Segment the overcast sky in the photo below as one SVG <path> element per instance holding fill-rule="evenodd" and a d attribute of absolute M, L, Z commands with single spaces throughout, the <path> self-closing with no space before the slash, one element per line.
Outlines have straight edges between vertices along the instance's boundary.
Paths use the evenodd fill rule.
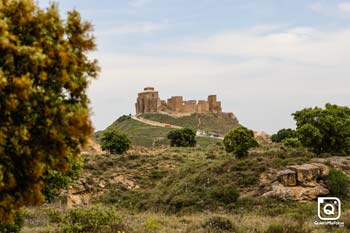
<path fill-rule="evenodd" d="M 321 1 L 296 0 L 128 0 L 59 0 L 59 6 L 62 14 L 72 9 L 77 9 L 85 20 L 91 21 L 94 26 L 99 50 L 91 55 L 99 60 L 102 71 L 98 80 L 92 82 L 89 91 L 93 113 L 92 119 L 96 130 L 104 129 L 121 115 L 135 112 L 134 105 L 137 94 L 146 86 L 154 86 L 160 93 L 161 98 L 165 99 L 173 95 L 183 95 L 185 99 L 204 99 L 210 94 L 217 94 L 224 111 L 234 112 L 242 124 L 255 130 L 272 133 L 281 128 L 295 126 L 290 113 L 305 107 L 322 106 L 328 102 L 343 105 L 349 105 L 350 99 L 350 1 L 325 0 Z M 40 4 L 45 8 L 49 1 L 39 0 Z"/>

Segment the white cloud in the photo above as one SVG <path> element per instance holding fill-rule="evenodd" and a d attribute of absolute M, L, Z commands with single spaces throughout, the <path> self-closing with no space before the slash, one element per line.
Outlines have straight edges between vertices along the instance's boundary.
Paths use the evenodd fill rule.
<path fill-rule="evenodd" d="M 225 111 L 233 111 L 245 126 L 258 130 L 263 130 L 271 132 L 283 127 L 293 127 L 293 121 L 290 114 L 299 109 L 309 106 L 322 105 L 327 102 L 348 105 L 350 97 L 349 89 L 350 83 L 350 44 L 350 30 L 322 31 L 312 28 L 294 28 L 277 31 L 276 27 L 268 27 L 264 26 L 243 30 L 234 30 L 216 34 L 206 38 L 194 38 L 190 41 L 149 46 L 149 51 L 146 56 L 138 54 L 95 54 L 98 58 L 102 67 L 101 78 L 93 83 L 90 89 L 90 93 L 93 108 L 97 114 L 93 118 L 97 128 L 102 129 L 113 121 L 119 115 L 133 113 L 136 94 L 145 86 L 155 86 L 163 99 L 173 95 L 182 95 L 188 99 L 198 99 L 205 98 L 209 94 L 217 94 L 222 103 Z"/>
<path fill-rule="evenodd" d="M 312 3 L 309 7 L 312 11 L 325 16 L 330 17 L 343 18 L 347 18 L 349 17 L 350 9 L 350 1 L 346 1 L 337 3 L 329 1 L 327 2 L 316 2 Z"/>
<path fill-rule="evenodd" d="M 350 13 L 350 2 L 342 2 L 337 5 L 339 11 L 346 13 Z"/>
<path fill-rule="evenodd" d="M 195 54 L 208 55 L 234 56 L 247 59 L 279 59 L 285 61 L 304 64 L 305 65 L 314 65 L 327 67 L 341 65 L 348 65 L 350 56 L 350 45 L 348 42 L 350 38 L 350 30 L 347 29 L 338 31 L 321 31 L 311 28 L 293 28 L 282 31 L 266 30 L 258 30 L 254 29 L 230 31 L 217 34 L 204 39 L 194 39 L 191 41 L 175 45 L 179 51 Z"/>

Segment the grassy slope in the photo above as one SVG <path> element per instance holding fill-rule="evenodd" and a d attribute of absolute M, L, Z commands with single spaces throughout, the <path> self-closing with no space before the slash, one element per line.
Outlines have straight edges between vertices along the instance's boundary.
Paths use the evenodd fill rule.
<path fill-rule="evenodd" d="M 127 116 L 123 116 L 110 125 L 107 129 L 115 129 L 122 132 L 126 133 L 132 142 L 133 145 L 138 146 L 148 147 L 152 147 L 154 141 L 156 146 L 169 145 L 169 141 L 167 138 L 167 133 L 173 129 L 148 125 L 138 121 L 134 120 Z M 211 138 L 201 138 L 197 137 L 197 144 L 202 145 L 214 144 L 220 140 L 215 139 Z M 94 137 L 99 143 L 102 136 L 103 130 L 95 133 Z"/>
<path fill-rule="evenodd" d="M 154 113 L 156 114 L 143 114 L 142 116 L 143 118 L 161 122 L 185 127 L 189 127 L 197 130 L 197 129 L 224 134 L 233 128 L 237 127 L 239 124 L 236 119 L 230 119 L 214 114 L 210 113 L 206 114 L 193 114 L 189 116 L 177 117 L 176 118 L 168 115 L 160 114 Z M 199 118 L 200 120 L 200 126 L 199 123 Z"/>

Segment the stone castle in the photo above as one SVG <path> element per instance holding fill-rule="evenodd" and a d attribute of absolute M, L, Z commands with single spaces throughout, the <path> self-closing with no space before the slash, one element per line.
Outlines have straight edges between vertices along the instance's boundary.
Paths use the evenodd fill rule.
<path fill-rule="evenodd" d="M 169 114 L 175 114 L 179 115 L 183 114 L 183 115 L 195 113 L 212 113 L 226 115 L 231 118 L 234 118 L 233 113 L 223 113 L 222 110 L 220 101 L 217 101 L 216 95 L 209 95 L 207 100 L 198 100 L 200 101 L 192 100 L 184 100 L 182 96 L 174 96 L 166 100 L 161 100 L 159 96 L 159 92 L 152 87 L 145 87 L 143 92 L 138 93 L 137 103 L 135 104 L 136 110 L 136 114 L 149 113 L 154 113 L 161 112 Z"/>

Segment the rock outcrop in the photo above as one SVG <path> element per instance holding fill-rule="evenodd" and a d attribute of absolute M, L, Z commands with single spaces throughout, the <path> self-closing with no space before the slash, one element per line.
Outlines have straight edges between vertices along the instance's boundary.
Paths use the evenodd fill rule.
<path fill-rule="evenodd" d="M 313 200 L 320 196 L 326 195 L 330 192 L 325 185 L 324 180 L 328 175 L 331 167 L 338 169 L 344 172 L 350 172 L 350 158 L 346 157 L 330 157 L 328 158 L 315 158 L 310 161 L 310 163 L 299 165 L 288 166 L 285 170 L 276 171 L 272 169 L 260 175 L 260 185 L 259 189 L 261 193 L 261 197 L 266 198 L 276 197 L 289 199 L 298 201 Z"/>

